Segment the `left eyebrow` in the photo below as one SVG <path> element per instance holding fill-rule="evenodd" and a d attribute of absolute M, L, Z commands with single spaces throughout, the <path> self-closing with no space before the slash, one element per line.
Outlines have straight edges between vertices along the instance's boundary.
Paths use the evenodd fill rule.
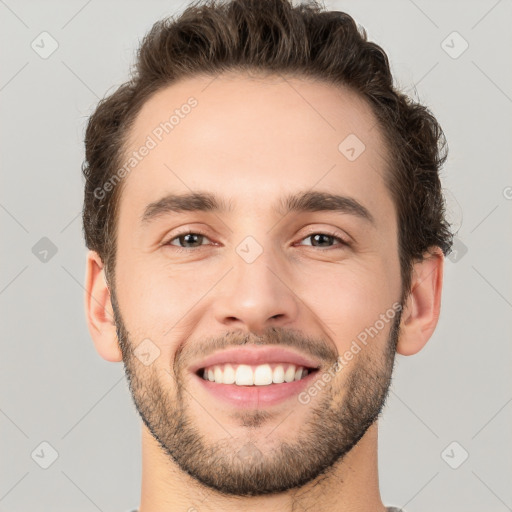
<path fill-rule="evenodd" d="M 308 191 L 300 193 L 287 195 L 280 203 L 281 207 L 277 211 L 284 215 L 290 212 L 303 212 L 307 211 L 311 212 L 332 211 L 355 216 L 375 226 L 375 219 L 368 209 L 355 199 L 350 197 L 318 191 Z"/>
<path fill-rule="evenodd" d="M 274 211 L 283 216 L 291 212 L 307 212 L 333 211 L 355 216 L 375 226 L 375 219 L 367 208 L 354 198 L 318 191 L 306 191 L 284 196 L 274 207 Z M 233 211 L 233 205 L 231 201 L 227 201 L 208 192 L 192 192 L 184 194 L 169 194 L 154 202 L 147 205 L 141 218 L 141 224 L 145 225 L 165 214 L 199 211 L 224 213 Z"/>

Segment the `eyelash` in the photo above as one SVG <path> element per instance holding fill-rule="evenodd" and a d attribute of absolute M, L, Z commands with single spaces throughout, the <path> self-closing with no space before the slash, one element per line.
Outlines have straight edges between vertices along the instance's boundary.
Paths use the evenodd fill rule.
<path fill-rule="evenodd" d="M 176 246 L 171 244 L 171 242 L 181 237 L 191 234 L 202 236 L 208 239 L 208 236 L 200 231 L 187 230 L 183 232 L 175 234 L 173 237 L 166 242 L 162 243 L 162 246 L 168 246 L 172 247 L 175 251 L 179 253 L 184 252 L 189 252 L 195 250 L 201 249 L 203 246 L 188 248 Z M 300 241 L 304 240 L 318 234 L 328 236 L 333 238 L 337 240 L 343 247 L 337 248 L 340 249 L 346 247 L 350 247 L 350 243 L 340 236 L 340 234 L 336 232 L 322 231 L 314 231 L 303 237 Z M 330 247 L 328 248 L 317 248 L 322 251 L 333 250 L 338 249 Z M 309 247 L 315 248 L 310 245 Z"/>

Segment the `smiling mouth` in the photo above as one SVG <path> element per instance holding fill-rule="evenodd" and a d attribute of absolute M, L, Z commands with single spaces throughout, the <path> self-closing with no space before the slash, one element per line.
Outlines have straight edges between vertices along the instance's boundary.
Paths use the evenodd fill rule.
<path fill-rule="evenodd" d="M 219 384 L 231 384 L 237 386 L 251 386 L 255 387 L 289 383 L 302 380 L 310 374 L 318 371 L 318 368 L 313 368 L 286 363 L 269 363 L 257 365 L 237 364 L 219 364 L 199 369 L 195 374 L 204 380 Z"/>

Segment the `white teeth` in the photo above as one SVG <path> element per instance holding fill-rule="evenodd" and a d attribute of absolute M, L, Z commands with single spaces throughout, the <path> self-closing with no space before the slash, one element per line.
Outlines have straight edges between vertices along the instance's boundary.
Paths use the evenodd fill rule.
<path fill-rule="evenodd" d="M 274 383 L 283 383 L 284 381 L 284 375 L 285 375 L 283 366 L 279 365 L 274 369 L 274 370 L 272 379 Z"/>
<path fill-rule="evenodd" d="M 234 384 L 236 380 L 236 376 L 234 368 L 229 364 L 226 364 L 224 368 L 223 376 L 223 380 L 222 381 L 218 381 L 216 382 L 221 382 L 225 384 Z"/>
<path fill-rule="evenodd" d="M 266 364 L 257 366 L 254 372 L 254 384 L 258 386 L 263 385 L 267 385 L 272 384 L 273 378 L 273 374 L 270 365 Z"/>
<path fill-rule="evenodd" d="M 285 382 L 291 382 L 295 380 L 295 367 L 294 365 L 290 365 L 287 369 L 285 373 L 284 378 Z"/>
<path fill-rule="evenodd" d="M 214 369 L 214 380 L 217 382 L 223 382 L 223 372 L 221 367 L 219 366 L 215 366 Z"/>
<path fill-rule="evenodd" d="M 203 379 L 208 380 L 212 382 L 226 384 L 235 384 L 241 386 L 265 386 L 273 383 L 276 384 L 287 383 L 302 379 L 310 373 L 306 368 L 284 363 L 276 365 L 264 364 L 252 367 L 244 364 L 236 365 L 229 364 L 217 365 L 203 369 Z"/>
<path fill-rule="evenodd" d="M 252 370 L 250 366 L 246 365 L 239 365 L 236 371 L 236 385 L 254 385 L 254 375 Z"/>

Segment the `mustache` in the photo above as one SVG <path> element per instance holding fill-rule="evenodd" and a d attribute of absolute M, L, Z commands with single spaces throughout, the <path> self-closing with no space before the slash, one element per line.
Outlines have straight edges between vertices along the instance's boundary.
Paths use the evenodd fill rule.
<path fill-rule="evenodd" d="M 292 329 L 286 329 L 279 327 L 270 327 L 260 334 L 251 332 L 229 331 L 219 336 L 204 338 L 194 341 L 189 340 L 181 344 L 178 348 L 175 355 L 175 371 L 186 367 L 193 361 L 201 358 L 205 358 L 216 352 L 227 349 L 245 346 L 278 346 L 290 348 L 323 362 L 327 365 L 332 365 L 337 361 L 338 353 L 333 342 L 320 337 L 314 337 L 305 335 L 300 331 Z"/>

